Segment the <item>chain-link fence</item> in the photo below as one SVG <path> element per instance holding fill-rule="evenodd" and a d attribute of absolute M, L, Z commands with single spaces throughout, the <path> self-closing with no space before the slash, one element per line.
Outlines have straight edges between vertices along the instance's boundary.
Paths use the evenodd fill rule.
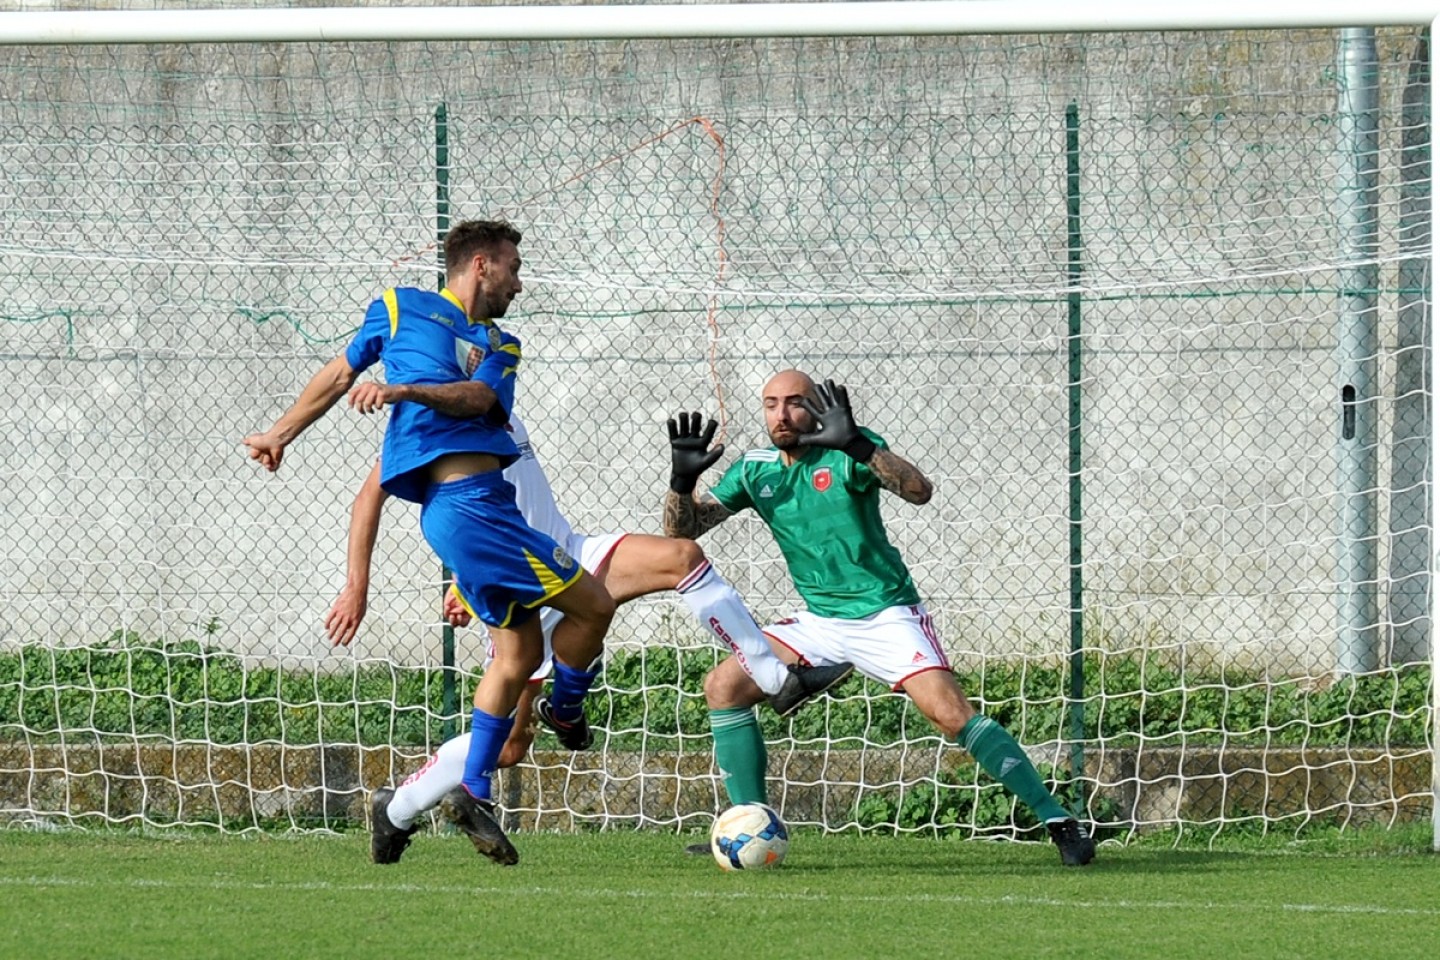
<path fill-rule="evenodd" d="M 1413 105 L 1429 95 L 1423 42 L 1400 30 L 1380 32 L 1374 306 L 1358 318 L 1371 332 L 1372 391 L 1357 398 L 1372 483 L 1343 487 L 1340 309 L 1348 292 L 1335 196 L 1343 163 L 1336 34 L 1323 32 L 684 42 L 264 45 L 1 49 L 0 356 L 15 399 L 0 420 L 6 493 L 0 508 L 0 807 L 10 816 L 311 824 L 351 814 L 359 789 L 400 775 L 452 728 L 438 568 L 405 504 L 388 507 L 365 626 L 352 649 L 328 649 L 320 620 L 343 583 L 349 505 L 378 449 L 381 425 L 338 408 L 304 436 L 275 477 L 247 462 L 238 440 L 275 419 L 319 365 L 343 350 L 368 301 L 390 285 L 434 286 L 437 231 L 448 217 L 507 215 L 524 231 L 525 289 L 506 322 L 527 344 L 517 407 L 576 529 L 658 532 L 668 459 L 663 421 L 681 408 L 720 415 L 730 451 L 764 443 L 757 391 L 773 371 L 794 365 L 849 385 L 859 416 L 936 482 L 929 506 L 888 502 L 886 518 L 969 691 L 1063 780 L 1079 760 L 1091 816 L 1127 825 L 1374 819 L 1427 811 L 1428 424 L 1422 374 L 1428 280 L 1411 269 L 1427 255 L 1428 129 Z M 537 753 L 506 781 L 510 807 L 537 823 L 683 823 L 719 803 L 698 679 L 717 654 L 671 595 L 627 604 L 611 632 L 612 666 L 592 708 L 603 740 L 593 757 Z M 1027 824 L 898 697 L 859 681 L 789 725 L 767 720 L 777 801 L 795 821 L 1004 832 Z M 776 548 L 758 521 L 738 517 L 705 538 L 706 549 L 763 621 L 799 606 Z M 1352 581 L 1346 503 L 1365 503 L 1373 570 Z M 455 637 L 456 686 L 464 703 L 483 642 L 474 629 Z M 1371 659 L 1359 677 L 1336 670 L 1358 643 Z"/>

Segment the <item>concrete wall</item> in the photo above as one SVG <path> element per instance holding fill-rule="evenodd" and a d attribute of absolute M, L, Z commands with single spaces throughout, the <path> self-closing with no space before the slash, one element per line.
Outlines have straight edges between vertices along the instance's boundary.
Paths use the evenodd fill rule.
<path fill-rule="evenodd" d="M 268 660 L 324 664 L 320 619 L 342 583 L 348 506 L 377 446 L 382 425 L 338 409 L 298 443 L 274 478 L 244 460 L 239 438 L 273 421 L 318 365 L 342 349 L 368 300 L 392 283 L 433 284 L 435 105 L 448 105 L 454 215 L 507 215 L 525 230 L 526 290 L 510 321 L 527 347 L 519 406 L 578 528 L 657 531 L 667 466 L 663 420 L 682 407 L 723 414 L 732 450 L 763 440 L 755 395 L 770 372 L 793 363 L 849 384 L 861 417 L 937 480 L 938 497 L 926 508 L 889 504 L 890 523 L 957 661 L 1068 650 L 1065 105 L 1079 104 L 1084 238 L 1086 610 L 1090 644 L 1288 673 L 1328 671 L 1334 658 L 1334 428 L 1333 37 L 1325 33 L 679 43 L 340 45 L 0 49 L 0 362 L 13 399 L 0 414 L 0 643 L 84 644 L 125 629 L 147 638 L 194 636 Z M 432 663 L 438 656 L 436 567 L 409 508 L 392 504 L 380 543 L 370 619 L 350 655 Z M 712 555 L 765 618 L 796 602 L 766 532 L 739 520 L 707 538 Z M 1401 85 L 1414 37 L 1382 34 L 1382 282 L 1393 288 Z M 624 609 L 615 640 L 702 643 L 666 597 Z M 1393 289 L 1379 317 L 1382 437 L 1395 349 Z M 462 640 L 462 662 L 473 663 L 479 639 Z"/>
<path fill-rule="evenodd" d="M 0 820 L 58 825 L 100 816 L 111 822 L 165 826 L 207 823 L 238 829 L 261 827 L 334 827 L 364 820 L 364 793 L 412 771 L 421 758 L 388 749 L 181 746 L 32 748 L 0 744 Z M 1184 823 L 1215 828 L 1257 816 L 1291 831 L 1318 824 L 1349 827 L 1424 820 L 1430 808 L 1428 753 L 1337 749 L 1162 749 L 1110 751 L 1097 763 L 1093 805 L 1108 829 L 1142 832 Z M 706 830 L 716 809 L 723 808 L 723 791 L 706 752 L 641 754 L 619 751 L 599 755 L 535 752 L 530 763 L 502 772 L 498 794 L 514 829 L 546 829 L 663 827 Z M 863 751 L 789 751 L 771 767 L 771 801 L 791 823 L 838 827 L 855 822 L 857 806 L 867 798 L 882 798 L 897 806 L 909 791 L 933 787 L 937 758 L 927 750 L 870 749 Z M 974 792 L 973 767 L 953 750 L 940 763 L 952 791 Z"/>

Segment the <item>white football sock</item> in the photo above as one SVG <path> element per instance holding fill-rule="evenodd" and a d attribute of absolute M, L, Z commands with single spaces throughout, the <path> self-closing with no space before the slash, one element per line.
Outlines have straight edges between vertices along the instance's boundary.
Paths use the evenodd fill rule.
<path fill-rule="evenodd" d="M 787 666 L 775 655 L 768 642 L 736 591 L 706 560 L 682 581 L 676 590 L 703 627 L 729 646 L 741 666 L 767 695 L 778 693 L 787 677 Z"/>
<path fill-rule="evenodd" d="M 462 782 L 471 734 L 467 732 L 445 742 L 423 766 L 404 781 L 397 789 L 387 808 L 387 814 L 394 827 L 408 829 L 421 814 L 437 805 L 446 793 Z"/>

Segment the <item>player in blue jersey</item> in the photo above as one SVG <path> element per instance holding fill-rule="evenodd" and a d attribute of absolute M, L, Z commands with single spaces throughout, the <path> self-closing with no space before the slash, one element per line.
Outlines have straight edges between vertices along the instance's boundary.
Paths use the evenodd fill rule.
<path fill-rule="evenodd" d="M 569 749 L 585 749 L 590 740 L 582 703 L 598 671 L 604 636 L 616 608 L 610 595 L 563 547 L 525 522 L 502 470 L 518 458 L 518 449 L 505 427 L 513 400 L 521 344 L 495 324 L 521 289 L 520 233 L 502 221 L 465 221 L 445 236 L 446 287 L 438 293 L 411 288 L 390 289 L 372 303 L 349 349 L 317 371 L 291 407 L 267 431 L 244 438 L 252 458 L 274 472 L 289 444 L 348 392 L 351 407 L 365 414 L 391 407 L 382 452 L 381 486 L 389 494 L 421 504 L 421 532 L 455 577 L 455 588 L 467 611 L 488 625 L 495 655 L 475 690 L 470 743 L 462 784 L 446 798 L 447 811 L 486 856 L 502 864 L 516 863 L 519 855 L 492 815 L 491 779 L 512 726 L 517 701 L 544 654 L 537 608 L 550 605 L 565 616 L 553 635 L 554 679 L 543 719 Z M 481 350 L 482 360 L 468 378 L 457 355 L 457 339 Z M 359 374 L 382 359 L 388 382 L 356 384 Z"/>
<path fill-rule="evenodd" d="M 881 436 L 857 426 L 846 390 L 828 381 L 819 389 L 804 372 L 789 369 L 774 376 L 761 391 L 765 420 L 773 446 L 745 452 L 700 499 L 693 494 L 699 475 L 717 461 L 724 447 L 711 448 L 715 421 L 702 431 L 698 412 L 671 420 L 672 484 L 664 505 L 666 534 L 695 538 L 741 511 L 752 509 L 771 530 L 806 609 L 769 626 L 765 632 L 794 659 L 813 664 L 851 660 L 859 672 L 911 697 L 919 711 L 951 741 L 963 746 L 986 772 L 1010 790 L 1043 821 L 1066 866 L 1085 865 L 1094 857 L 1094 841 L 1054 797 L 1019 744 L 998 723 L 976 711 L 955 678 L 933 622 L 898 551 L 890 542 L 879 511 L 880 491 L 888 491 L 917 506 L 929 502 L 933 487 L 918 468 L 890 450 Z M 759 700 L 759 689 L 732 661 L 724 661 L 703 681 L 718 762 L 731 803 L 766 802 L 766 749 L 752 708 Z"/>
<path fill-rule="evenodd" d="M 523 421 L 513 410 L 508 425 L 521 457 L 505 469 L 506 478 L 515 486 L 517 505 L 529 525 L 550 535 L 602 583 L 618 604 L 665 590 L 675 590 L 703 629 L 725 642 L 779 716 L 790 715 L 815 696 L 846 680 L 854 666 L 845 662 L 812 667 L 780 661 L 734 589 L 712 565 L 696 542 L 642 534 L 612 533 L 589 535 L 576 532 L 558 508 L 551 485 Z M 394 790 L 384 786 L 371 793 L 371 859 L 378 864 L 397 863 L 419 828 L 419 816 L 437 804 L 449 815 L 445 800 L 462 778 L 470 739 L 468 732 L 444 743 L 425 764 Z M 349 645 L 366 613 L 372 555 L 386 495 L 380 484 L 378 463 L 355 497 L 348 537 L 346 585 L 325 618 L 326 631 L 334 645 Z M 520 763 L 534 740 L 533 714 L 543 716 L 542 684 L 550 675 L 553 657 L 549 644 L 561 615 L 547 606 L 539 614 L 547 646 L 544 660 L 519 700 L 516 722 L 497 762 L 501 768 Z M 453 626 L 468 626 L 470 617 L 451 592 L 445 593 L 444 616 Z M 460 343 L 468 371 L 482 360 L 479 351 Z"/>

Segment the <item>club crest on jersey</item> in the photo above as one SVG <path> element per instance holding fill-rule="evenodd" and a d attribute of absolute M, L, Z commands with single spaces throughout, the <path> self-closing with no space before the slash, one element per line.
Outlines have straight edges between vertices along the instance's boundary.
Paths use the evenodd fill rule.
<path fill-rule="evenodd" d="M 574 562 L 562 546 L 556 546 L 553 557 L 556 565 L 563 570 L 568 570 L 573 566 Z"/>
<path fill-rule="evenodd" d="M 818 492 L 824 492 L 829 489 L 832 484 L 832 472 L 830 467 L 825 467 L 814 471 L 812 478 L 812 484 L 814 489 Z"/>

